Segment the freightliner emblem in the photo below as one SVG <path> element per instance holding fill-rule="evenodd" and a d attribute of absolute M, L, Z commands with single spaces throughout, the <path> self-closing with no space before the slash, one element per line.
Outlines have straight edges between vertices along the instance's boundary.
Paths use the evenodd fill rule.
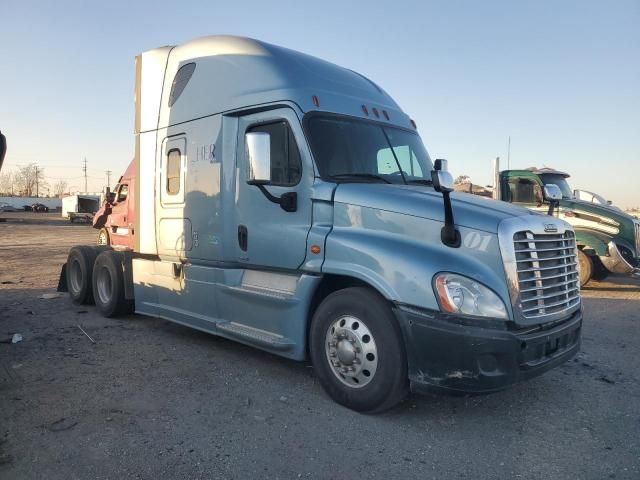
<path fill-rule="evenodd" d="M 544 231 L 548 233 L 554 233 L 558 231 L 557 226 L 553 224 L 545 224 L 544 227 Z"/>

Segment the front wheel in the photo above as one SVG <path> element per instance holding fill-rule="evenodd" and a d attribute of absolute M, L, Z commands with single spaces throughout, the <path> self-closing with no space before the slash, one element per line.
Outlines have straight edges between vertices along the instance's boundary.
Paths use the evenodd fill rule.
<path fill-rule="evenodd" d="M 336 402 L 356 411 L 367 412 L 378 412 L 391 408 L 403 399 L 408 391 L 408 380 L 406 354 L 399 326 L 388 303 L 376 293 L 367 288 L 353 287 L 332 293 L 320 304 L 312 319 L 309 343 L 310 356 L 321 385 Z"/>
<path fill-rule="evenodd" d="M 579 274 L 580 286 L 582 287 L 588 283 L 592 278 L 594 266 L 591 257 L 582 250 L 578 250 Z"/>

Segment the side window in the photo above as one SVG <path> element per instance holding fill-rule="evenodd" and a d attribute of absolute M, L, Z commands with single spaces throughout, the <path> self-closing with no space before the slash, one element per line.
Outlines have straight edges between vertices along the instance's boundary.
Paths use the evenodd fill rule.
<path fill-rule="evenodd" d="M 181 155 L 179 149 L 173 149 L 168 152 L 166 172 L 166 192 L 170 195 L 177 195 L 180 191 L 181 165 Z"/>
<path fill-rule="evenodd" d="M 422 170 L 417 160 L 415 155 L 408 145 L 404 146 L 395 146 L 393 149 L 387 148 L 382 149 L 377 152 L 377 166 L 379 174 L 392 174 L 398 171 L 398 164 L 399 163 L 405 175 L 423 177 Z M 397 157 L 398 163 L 397 164 L 395 157 Z"/>
<path fill-rule="evenodd" d="M 128 195 L 128 185 L 126 184 L 122 184 L 119 189 L 118 191 L 117 202 L 122 202 L 126 200 Z"/>
<path fill-rule="evenodd" d="M 177 72 L 174 78 L 171 89 L 169 97 L 168 106 L 172 107 L 182 93 L 191 77 L 195 69 L 196 65 L 195 63 L 189 63 L 180 67 Z"/>
<path fill-rule="evenodd" d="M 534 181 L 530 179 L 517 177 L 513 177 L 508 179 L 509 195 L 510 201 L 514 203 L 525 203 L 527 204 L 542 203 L 542 193 L 539 185 Z"/>
<path fill-rule="evenodd" d="M 271 185 L 280 186 L 293 186 L 300 182 L 301 174 L 301 162 L 300 153 L 292 131 L 288 124 L 284 121 L 260 125 L 252 127 L 247 131 L 254 132 L 264 132 L 270 134 L 271 168 Z"/>

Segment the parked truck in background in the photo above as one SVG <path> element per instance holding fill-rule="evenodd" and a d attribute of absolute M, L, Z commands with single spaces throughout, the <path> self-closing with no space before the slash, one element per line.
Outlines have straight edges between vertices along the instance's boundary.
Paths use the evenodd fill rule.
<path fill-rule="evenodd" d="M 573 231 L 566 222 L 537 215 L 521 207 L 456 193 L 444 160 L 432 163 L 413 122 L 380 86 L 358 73 L 291 50 L 247 38 L 215 36 L 146 52 L 136 57 L 134 191 L 129 229 L 134 249 L 118 250 L 101 245 L 72 247 L 60 281 L 77 304 L 93 302 L 106 317 L 130 311 L 166 319 L 297 360 L 311 359 L 321 385 L 335 401 L 358 411 L 381 411 L 399 402 L 409 390 L 442 389 L 477 392 L 495 391 L 548 370 L 570 359 L 579 350 L 582 315 Z"/>
<path fill-rule="evenodd" d="M 62 206 L 61 213 L 63 218 L 68 218 L 70 222 L 91 222 L 93 217 L 100 205 L 100 196 L 91 194 L 74 194 L 63 197 L 61 202 Z"/>
<path fill-rule="evenodd" d="M 102 205 L 93 217 L 92 226 L 98 230 L 97 245 L 107 245 L 121 249 L 134 249 L 133 241 L 135 213 L 135 194 L 136 172 L 135 161 L 132 161 L 114 188 L 113 192 L 107 191 Z"/>
<path fill-rule="evenodd" d="M 562 194 L 558 209 L 554 210 L 554 215 L 570 223 L 575 231 L 580 269 L 580 285 L 586 285 L 591 279 L 602 280 L 611 273 L 624 274 L 636 276 L 640 275 L 640 220 L 609 204 L 600 197 L 597 201 L 586 201 L 575 195 L 568 183 L 569 174 L 549 168 L 500 171 L 498 158 L 494 164 L 494 198 L 522 206 L 541 213 L 548 213 L 548 201 L 544 196 L 544 187 L 553 184 L 558 186 Z"/>

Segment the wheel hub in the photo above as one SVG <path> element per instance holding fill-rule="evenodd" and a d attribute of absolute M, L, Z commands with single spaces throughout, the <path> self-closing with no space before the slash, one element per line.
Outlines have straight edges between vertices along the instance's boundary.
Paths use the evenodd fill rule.
<path fill-rule="evenodd" d="M 338 343 L 336 350 L 337 352 L 337 357 L 340 362 L 345 365 L 352 365 L 356 357 L 356 351 L 354 347 L 348 340 L 343 340 Z"/>
<path fill-rule="evenodd" d="M 360 388 L 368 384 L 372 379 L 377 369 L 378 354 L 375 342 L 369 329 L 362 320 L 352 316 L 342 316 L 337 319 L 329 326 L 326 336 L 325 348 L 328 362 L 334 374 L 343 383 L 353 388 Z"/>

